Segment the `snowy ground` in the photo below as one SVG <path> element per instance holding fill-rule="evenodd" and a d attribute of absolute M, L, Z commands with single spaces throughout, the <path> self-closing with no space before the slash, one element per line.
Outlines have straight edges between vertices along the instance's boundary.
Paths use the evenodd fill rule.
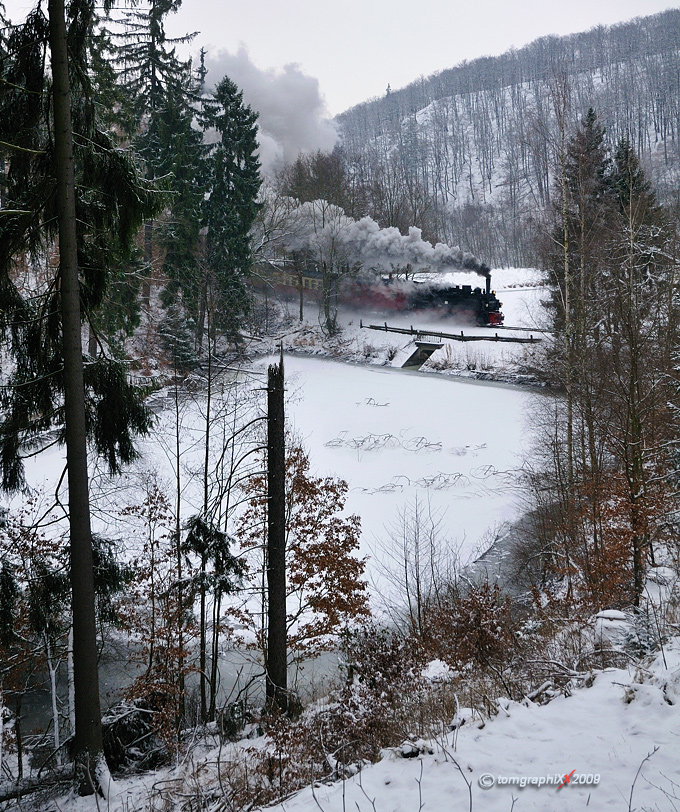
<path fill-rule="evenodd" d="M 433 743 L 434 754 L 406 760 L 388 753 L 383 760 L 345 783 L 319 787 L 305 790 L 274 809 L 278 812 L 341 812 L 352 809 L 362 812 L 403 812 L 481 809 L 485 812 L 583 810 L 674 810 L 680 808 L 680 779 L 677 756 L 680 733 L 680 646 L 678 640 L 666 653 L 667 669 L 660 654 L 649 668 L 630 671 L 609 669 L 596 675 L 592 687 L 578 690 L 570 697 L 559 697 L 546 706 L 502 702 L 498 715 L 481 730 L 474 722 L 461 727 L 456 742 L 450 733 L 441 746 Z M 537 779 L 523 787 L 509 779 Z M 560 788 L 555 784 L 574 771 L 569 782 Z"/>
<path fill-rule="evenodd" d="M 680 734 L 680 640 L 676 639 L 650 664 L 626 670 L 612 669 L 594 673 L 590 686 L 576 689 L 570 697 L 560 696 L 543 706 L 500 700 L 498 716 L 482 725 L 471 718 L 455 733 L 449 733 L 427 744 L 432 751 L 406 760 L 395 751 L 385 751 L 381 761 L 344 782 L 314 784 L 270 809 L 274 812 L 428 812 L 479 810 L 486 812 L 567 812 L 584 809 L 671 812 L 680 808 L 680 779 L 677 768 L 678 738 Z M 191 797 L 199 799 L 218 787 L 216 764 L 234 755 L 234 751 L 198 751 L 176 768 L 118 781 L 108 802 L 99 802 L 109 812 L 141 812 L 148 809 L 180 809 L 163 805 L 157 796 L 153 807 L 148 805 L 156 790 L 175 788 L 174 796 L 188 803 Z M 88 812 L 95 808 L 93 799 L 61 798 L 57 805 L 44 805 L 42 812 Z M 220 800 L 207 807 L 211 812 L 222 812 L 225 808 Z M 569 783 L 558 786 L 569 775 Z"/>

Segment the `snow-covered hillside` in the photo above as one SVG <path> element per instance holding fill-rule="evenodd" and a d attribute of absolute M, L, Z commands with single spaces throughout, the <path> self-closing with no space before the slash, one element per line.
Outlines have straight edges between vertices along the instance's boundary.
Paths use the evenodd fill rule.
<path fill-rule="evenodd" d="M 411 200 L 404 190 L 416 188 L 428 198 L 428 213 L 411 209 L 409 220 L 426 229 L 425 220 L 430 215 L 434 230 L 445 242 L 458 242 L 492 265 L 529 263 L 535 257 L 537 224 L 550 206 L 559 131 L 558 118 L 564 115 L 570 135 L 590 107 L 596 111 L 611 146 L 624 136 L 631 141 L 662 200 L 670 202 L 677 188 L 680 159 L 677 134 L 678 94 L 674 89 L 678 76 L 677 46 L 680 28 L 677 8 L 658 16 L 638 19 L 608 30 L 603 27 L 565 38 L 547 37 L 493 59 L 487 57 L 440 72 L 352 108 L 337 118 L 345 152 L 356 166 L 370 167 L 370 181 L 381 190 L 371 214 L 377 220 L 385 217 L 380 201 L 390 199 L 393 212 L 395 195 L 407 211 Z M 554 67 L 559 66 L 563 87 L 556 79 Z"/>

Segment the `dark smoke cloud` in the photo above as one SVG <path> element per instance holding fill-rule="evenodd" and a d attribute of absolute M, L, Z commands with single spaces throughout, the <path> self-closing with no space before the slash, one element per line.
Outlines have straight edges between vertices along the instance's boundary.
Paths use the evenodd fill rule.
<path fill-rule="evenodd" d="M 303 73 L 298 65 L 290 64 L 279 70 L 258 68 L 251 60 L 246 49 L 241 47 L 235 55 L 222 50 L 213 55 L 207 54 L 206 65 L 209 71 L 207 81 L 209 87 L 213 87 L 226 75 L 243 90 L 244 101 L 259 113 L 259 129 L 260 156 L 265 173 L 273 171 L 285 162 L 294 161 L 300 152 L 332 149 L 338 140 L 337 130 L 328 119 L 324 101 L 321 95 L 318 80 Z"/>

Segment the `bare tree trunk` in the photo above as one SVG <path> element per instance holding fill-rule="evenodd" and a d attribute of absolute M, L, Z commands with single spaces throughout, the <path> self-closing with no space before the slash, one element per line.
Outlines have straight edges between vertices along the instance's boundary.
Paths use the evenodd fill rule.
<path fill-rule="evenodd" d="M 573 350 L 571 308 L 571 285 L 570 246 L 568 212 L 568 189 L 566 171 L 567 148 L 566 139 L 569 92 L 568 80 L 565 75 L 556 75 L 553 79 L 553 89 L 555 109 L 560 133 L 559 153 L 562 231 L 562 243 L 564 284 L 563 295 L 564 321 L 564 355 L 565 373 L 564 377 L 566 408 L 566 488 L 562 488 L 566 519 L 564 552 L 568 563 L 571 556 L 571 546 L 574 536 L 573 527 L 574 447 L 574 404 L 573 381 Z M 570 597 L 572 588 L 570 569 L 567 567 L 568 594 Z"/>
<path fill-rule="evenodd" d="M 266 695 L 267 705 L 271 708 L 277 707 L 285 711 L 287 707 L 287 642 L 286 609 L 285 526 L 285 445 L 284 422 L 284 380 L 283 357 L 281 352 L 280 364 L 268 367 L 268 460 L 267 469 L 268 491 L 267 574 L 268 596 L 267 673 Z"/>
<path fill-rule="evenodd" d="M 324 262 L 322 284 L 324 321 L 325 329 L 329 335 L 334 335 L 337 331 L 337 298 L 336 294 L 338 281 L 338 275 L 334 272 L 332 264 Z"/>
<path fill-rule="evenodd" d="M 179 692 L 176 723 L 178 731 L 181 727 L 185 714 L 185 698 L 186 690 L 184 668 L 184 635 L 183 620 L 184 590 L 182 586 L 183 571 L 182 560 L 181 521 L 181 470 L 180 466 L 181 450 L 178 373 L 177 366 L 177 360 L 175 356 L 174 383 L 175 432 L 175 456 L 176 460 L 175 481 L 175 552 L 177 568 L 177 581 L 178 585 L 177 596 L 178 605 L 177 620 L 178 648 L 179 652 L 178 661 L 178 686 Z"/>
<path fill-rule="evenodd" d="M 561 121 L 561 175 L 563 242 L 564 276 L 564 341 L 565 363 L 565 386 L 567 406 L 567 463 L 568 485 L 570 494 L 574 479 L 573 401 L 572 372 L 572 331 L 571 308 L 571 292 L 570 253 L 567 206 L 568 206 L 568 197 L 565 164 L 566 155 L 565 136 L 566 123 Z"/>
<path fill-rule="evenodd" d="M 299 321 L 304 322 L 304 288 L 303 267 L 301 262 L 294 253 L 293 257 L 294 259 L 294 266 L 297 276 L 297 281 L 299 296 Z"/>
<path fill-rule="evenodd" d="M 75 698 L 74 675 L 73 650 L 73 626 L 71 625 L 68 636 L 67 667 L 68 695 L 69 731 L 70 736 L 74 736 L 75 732 Z"/>
<path fill-rule="evenodd" d="M 60 766 L 62 762 L 60 750 L 60 741 L 59 718 L 57 699 L 57 673 L 59 666 L 59 660 L 55 661 L 48 637 L 45 635 L 46 656 L 50 680 L 50 686 L 51 706 L 54 730 L 53 737 L 57 765 Z"/>
<path fill-rule="evenodd" d="M 4 697 L 1 684 L 0 687 L 0 780 L 3 773 L 2 769 L 3 765 L 4 753 L 3 745 L 4 739 Z"/>
<path fill-rule="evenodd" d="M 207 663 L 207 591 L 206 584 L 208 551 L 204 550 L 201 556 L 200 607 L 200 646 L 199 657 L 201 720 L 204 723 L 208 721 L 208 701 L 207 694 L 208 690 Z M 212 394 L 212 344 L 209 339 L 208 344 L 207 391 L 206 398 L 204 459 L 203 472 L 203 520 L 208 523 L 210 438 Z M 210 702 L 212 707 L 212 695 L 214 691 L 214 685 L 210 684 L 211 697 Z M 208 332 L 210 335 L 210 316 L 208 322 Z"/>
<path fill-rule="evenodd" d="M 196 345 L 200 356 L 202 349 L 207 309 L 208 285 L 208 279 L 204 276 L 201 282 L 199 296 L 199 310 L 197 315 L 196 330 Z"/>
<path fill-rule="evenodd" d="M 90 358 L 96 358 L 98 346 L 96 333 L 91 324 L 90 323 L 88 331 L 88 354 Z"/>
<path fill-rule="evenodd" d="M 153 258 L 153 248 L 152 241 L 153 221 L 148 220 L 144 224 L 144 254 L 146 274 L 142 282 L 142 289 L 141 296 L 143 309 L 146 313 L 148 319 L 150 315 L 151 279 L 152 274 Z"/>
<path fill-rule="evenodd" d="M 17 776 L 18 780 L 22 780 L 24 775 L 23 768 L 23 731 L 21 707 L 22 709 L 23 690 L 19 689 L 16 697 L 15 708 L 15 720 L 14 729 L 17 754 Z"/>
<path fill-rule="evenodd" d="M 6 200 L 6 191 L 5 187 L 6 183 L 6 160 L 4 155 L 0 155 L 0 208 L 4 208 Z"/>
<path fill-rule="evenodd" d="M 628 213 L 628 242 L 626 308 L 625 330 L 628 347 L 628 390 L 627 395 L 628 429 L 627 446 L 625 454 L 627 461 L 633 555 L 634 605 L 638 607 L 644 590 L 645 570 L 645 555 L 648 545 L 647 523 L 645 517 L 646 509 L 646 483 L 644 459 L 645 432 L 643 428 L 643 395 L 640 384 L 642 357 L 641 340 L 642 321 L 640 310 L 638 283 L 635 277 L 636 245 L 637 231 L 633 216 L 633 206 Z"/>
<path fill-rule="evenodd" d="M 64 0 L 49 0 L 49 23 L 54 112 L 55 170 L 57 185 L 57 207 L 59 228 L 60 286 L 64 375 L 65 433 L 68 473 L 71 579 L 74 640 L 75 735 L 74 744 L 77 790 L 81 795 L 95 792 L 96 776 L 105 764 L 103 750 L 97 657 L 94 579 L 89 499 L 79 283 L 77 248 L 75 181 L 68 58 L 64 5 Z"/>
<path fill-rule="evenodd" d="M 213 601 L 212 616 L 211 662 L 210 673 L 210 701 L 208 709 L 208 721 L 214 721 L 216 714 L 216 705 L 218 686 L 218 678 L 219 638 L 221 603 L 221 593 L 219 589 Z"/>

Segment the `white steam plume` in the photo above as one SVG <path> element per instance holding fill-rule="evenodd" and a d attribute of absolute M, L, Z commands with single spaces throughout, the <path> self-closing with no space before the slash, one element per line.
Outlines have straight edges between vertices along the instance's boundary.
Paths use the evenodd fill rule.
<path fill-rule="evenodd" d="M 367 268 L 374 268 L 388 271 L 409 265 L 414 269 L 441 271 L 455 269 L 472 271 L 484 277 L 490 276 L 490 269 L 469 253 L 442 243 L 434 245 L 423 239 L 421 229 L 411 226 L 407 235 L 402 235 L 396 227 L 382 228 L 369 216 L 356 221 L 346 215 L 343 210 L 322 200 L 315 200 L 293 208 L 293 225 L 283 241 L 289 250 L 309 250 L 326 262 L 332 254 L 351 264 L 358 263 Z"/>
<path fill-rule="evenodd" d="M 246 49 L 242 46 L 235 55 L 222 50 L 213 55 L 207 53 L 206 64 L 208 70 L 207 83 L 210 88 L 214 87 L 224 76 L 228 76 L 243 92 L 244 101 L 259 113 L 259 129 L 260 157 L 265 174 L 274 171 L 284 162 L 294 161 L 300 152 L 332 150 L 338 139 L 338 132 L 328 118 L 324 100 L 321 95 L 318 80 L 303 73 L 297 64 L 289 64 L 280 70 L 268 69 L 262 70 L 252 62 Z"/>
<path fill-rule="evenodd" d="M 477 260 L 472 254 L 463 251 L 457 246 L 451 247 L 443 243 L 438 243 L 434 246 L 428 241 L 422 239 L 421 229 L 413 226 L 409 227 L 408 235 L 402 235 L 396 227 L 382 228 L 371 217 L 365 217 L 356 222 L 352 221 L 344 236 L 344 241 L 351 251 L 362 257 L 363 264 L 383 267 L 391 265 L 410 265 L 414 268 L 428 268 L 432 270 L 459 269 L 470 270 L 484 276 L 488 276 L 489 268 Z"/>

